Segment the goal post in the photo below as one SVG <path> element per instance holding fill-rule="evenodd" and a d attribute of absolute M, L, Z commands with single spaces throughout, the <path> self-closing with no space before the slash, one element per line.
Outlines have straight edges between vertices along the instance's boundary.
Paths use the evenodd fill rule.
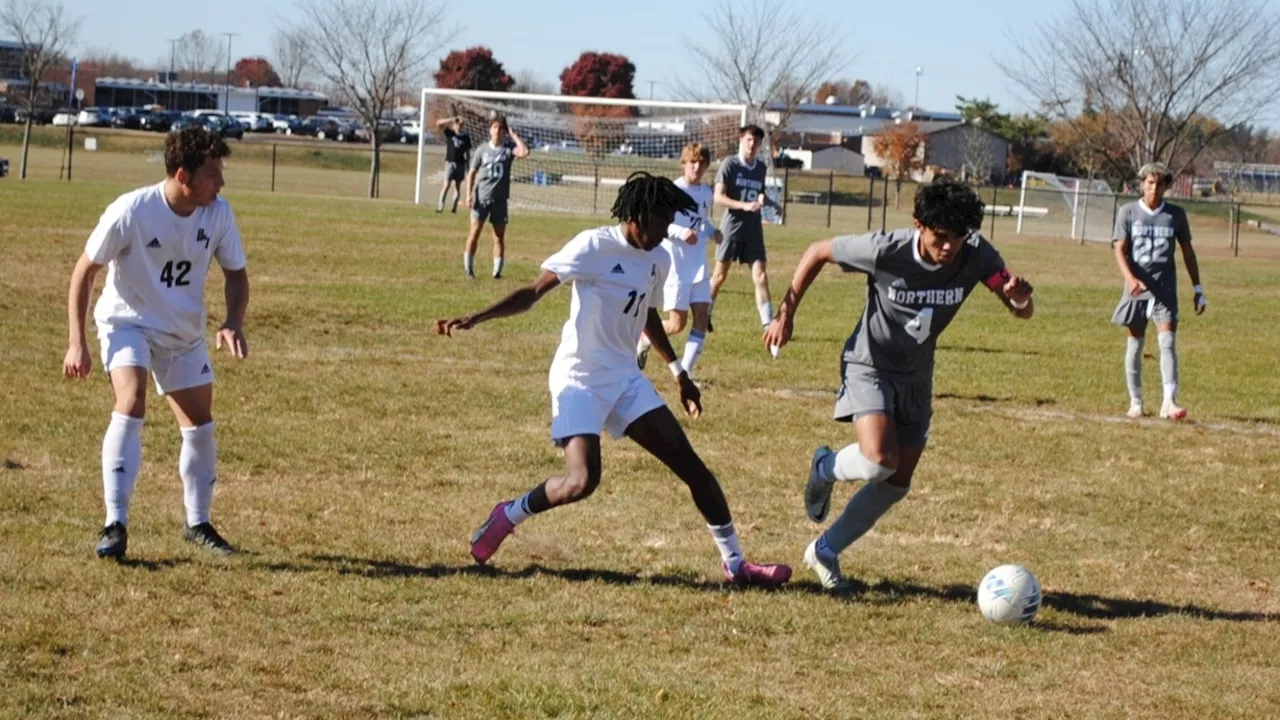
<path fill-rule="evenodd" d="M 657 100 L 620 99 L 449 89 L 423 88 L 421 95 L 420 120 L 414 193 L 415 205 L 434 204 L 444 181 L 445 160 L 437 120 L 460 117 L 462 132 L 470 135 L 474 151 L 489 141 L 489 120 L 501 114 L 531 152 L 512 166 L 510 207 L 539 211 L 590 214 L 607 213 L 613 204 L 614 192 L 630 173 L 641 170 L 673 178 L 680 176 L 679 154 L 687 142 L 700 142 L 711 152 L 713 163 L 703 181 L 712 183 L 717 161 L 737 151 L 739 128 L 751 118 L 747 105 Z M 768 161 L 768 149 L 761 147 L 761 161 Z"/>
<path fill-rule="evenodd" d="M 1104 180 L 1093 178 L 1079 178 L 1025 170 L 1022 174 L 1017 226 L 1017 233 L 1064 237 L 1086 241 L 1108 242 L 1112 239 L 1114 216 L 1119 197 Z"/>

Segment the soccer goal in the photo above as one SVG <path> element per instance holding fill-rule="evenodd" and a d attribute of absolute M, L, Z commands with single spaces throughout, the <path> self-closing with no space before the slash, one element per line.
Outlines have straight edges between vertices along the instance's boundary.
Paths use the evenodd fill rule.
<path fill-rule="evenodd" d="M 1114 218 L 1118 197 L 1104 180 L 1069 177 L 1037 172 L 1023 171 L 1019 207 L 1014 210 L 1018 213 L 1017 233 L 1065 237 L 1082 240 L 1108 242 L 1112 239 Z"/>
<path fill-rule="evenodd" d="M 422 131 L 419 136 L 414 204 L 434 204 L 445 174 L 445 149 L 438 120 L 456 117 L 476 148 L 489 141 L 489 121 L 501 114 L 530 149 L 529 157 L 516 161 L 511 172 L 511 207 L 537 211 L 600 215 L 609 213 L 618 188 L 632 172 L 642 170 L 672 178 L 680 176 L 679 154 L 686 143 L 697 141 L 709 149 L 713 160 L 703 181 L 712 184 L 719 160 L 738 151 L 738 129 L 751 118 L 746 105 L 581 97 L 427 88 L 421 92 Z M 763 163 L 770 158 L 767 142 L 758 155 Z"/>

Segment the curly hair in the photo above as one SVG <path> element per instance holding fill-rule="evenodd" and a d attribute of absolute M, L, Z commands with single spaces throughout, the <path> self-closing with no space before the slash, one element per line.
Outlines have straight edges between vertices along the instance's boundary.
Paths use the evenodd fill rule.
<path fill-rule="evenodd" d="M 944 176 L 918 189 L 915 199 L 913 216 L 923 226 L 935 231 L 943 231 L 956 237 L 965 238 L 982 227 L 985 205 L 974 190 L 967 185 L 953 178 Z"/>
<path fill-rule="evenodd" d="M 611 212 L 612 216 L 623 222 L 632 221 L 644 225 L 651 216 L 669 212 L 673 215 L 682 211 L 693 212 L 697 210 L 696 202 L 668 178 L 655 176 L 643 171 L 638 171 L 630 175 L 619 191 Z"/>
<path fill-rule="evenodd" d="M 231 153 L 230 148 L 222 137 L 201 125 L 187 127 L 176 133 L 169 134 L 165 141 L 164 159 L 167 174 L 172 177 L 181 168 L 193 175 L 208 159 L 227 158 Z"/>

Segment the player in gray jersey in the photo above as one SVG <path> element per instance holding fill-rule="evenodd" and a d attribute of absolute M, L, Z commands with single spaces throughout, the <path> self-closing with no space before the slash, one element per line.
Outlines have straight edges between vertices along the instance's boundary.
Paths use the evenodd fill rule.
<path fill-rule="evenodd" d="M 1163 386 L 1162 418 L 1182 420 L 1188 413 L 1177 404 L 1178 366 L 1175 341 L 1178 317 L 1176 270 L 1173 240 L 1181 248 L 1194 289 L 1195 313 L 1202 314 L 1207 305 L 1200 281 L 1198 264 L 1185 211 L 1179 207 L 1165 203 L 1163 198 L 1172 181 L 1172 175 L 1163 164 L 1150 163 L 1140 169 L 1142 198 L 1119 208 L 1113 235 L 1116 261 L 1124 280 L 1121 299 L 1113 315 L 1112 322 L 1125 327 L 1128 336 L 1124 363 L 1126 382 L 1130 397 L 1129 418 L 1139 418 L 1144 414 L 1141 379 L 1143 346 L 1148 319 L 1157 326 Z"/>
<path fill-rule="evenodd" d="M 763 333 L 767 347 L 779 347 L 789 342 L 799 301 L 827 262 L 868 275 L 866 304 L 861 319 L 844 346 L 841 358 L 842 385 L 836 402 L 835 420 L 853 423 L 857 442 L 836 452 L 824 446 L 815 451 L 805 492 L 806 511 L 812 520 L 822 522 L 827 514 L 835 481 L 865 481 L 837 520 L 807 547 L 803 558 L 827 590 L 846 585 L 838 560 L 839 553 L 867 532 L 890 507 L 905 497 L 929 435 L 935 346 L 939 335 L 948 326 L 971 291 L 981 283 L 994 293 L 1016 317 L 1029 318 L 1033 314 L 1032 287 L 1023 279 L 1010 275 L 996 249 L 977 232 L 983 220 L 983 203 L 969 187 L 944 177 L 918 190 L 914 208 L 914 227 L 891 232 L 839 237 L 812 244 L 800 261 L 777 317 Z"/>
<path fill-rule="evenodd" d="M 739 153 L 722 161 L 714 185 L 714 202 L 725 208 L 721 228 L 724 241 L 717 246 L 716 261 L 711 280 L 712 308 L 733 262 L 750 265 L 757 307 L 762 325 L 767 326 L 774 316 L 768 280 L 761 211 L 765 204 L 780 209 L 766 194 L 767 163 L 757 155 L 764 136 L 763 130 L 754 124 L 740 128 Z"/>
<path fill-rule="evenodd" d="M 472 211 L 469 231 L 464 250 L 464 269 L 468 278 L 474 279 L 474 260 L 480 233 L 486 220 L 490 223 L 493 233 L 493 279 L 500 279 L 504 263 L 505 231 L 508 220 L 508 202 L 510 194 L 511 171 L 514 160 L 526 157 L 529 153 L 527 146 L 515 132 L 509 128 L 505 117 L 497 116 L 489 122 L 489 141 L 473 149 L 466 181 L 467 193 L 467 205 Z"/>

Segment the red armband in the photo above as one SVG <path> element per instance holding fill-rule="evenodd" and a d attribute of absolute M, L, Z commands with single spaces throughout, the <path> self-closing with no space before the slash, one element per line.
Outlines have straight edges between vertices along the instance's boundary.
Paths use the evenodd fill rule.
<path fill-rule="evenodd" d="M 983 281 L 990 291 L 995 292 L 1000 290 L 1012 277 L 1008 270 L 1002 269 L 984 279 Z"/>

